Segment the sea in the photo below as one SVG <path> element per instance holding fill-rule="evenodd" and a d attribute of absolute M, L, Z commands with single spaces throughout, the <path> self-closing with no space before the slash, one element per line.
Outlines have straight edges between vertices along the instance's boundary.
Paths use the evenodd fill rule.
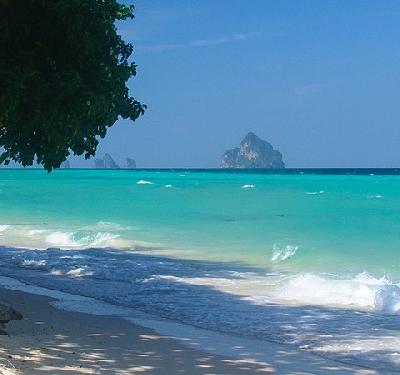
<path fill-rule="evenodd" d="M 28 285 L 90 298 L 111 305 L 143 312 L 157 318 L 234 336 L 286 344 L 346 363 L 393 372 L 400 371 L 400 169 L 288 169 L 279 171 L 261 170 L 178 169 L 174 170 L 109 170 L 65 169 L 47 173 L 41 169 L 0 169 L 0 275 L 5 280 L 11 278 Z"/>

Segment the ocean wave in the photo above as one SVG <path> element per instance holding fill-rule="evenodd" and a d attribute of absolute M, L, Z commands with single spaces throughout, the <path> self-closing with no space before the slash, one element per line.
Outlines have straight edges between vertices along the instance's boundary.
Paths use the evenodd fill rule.
<path fill-rule="evenodd" d="M 88 271 L 88 267 L 79 267 L 68 271 L 66 274 L 68 276 L 76 278 L 77 277 L 92 276 L 94 272 Z"/>
<path fill-rule="evenodd" d="M 323 194 L 326 192 L 323 190 L 318 191 L 306 192 L 307 195 L 316 195 Z"/>
<path fill-rule="evenodd" d="M 96 247 L 111 247 L 115 245 L 115 240 L 119 238 L 121 235 L 104 232 L 93 233 L 71 232 L 52 232 L 45 237 L 45 241 L 48 245 L 56 247 L 65 248 L 73 248 Z"/>
<path fill-rule="evenodd" d="M 375 297 L 375 310 L 387 314 L 400 314 L 400 289 L 399 285 L 385 285 L 376 292 Z"/>
<path fill-rule="evenodd" d="M 153 185 L 154 183 L 150 181 L 144 180 L 140 180 L 136 183 L 139 185 Z"/>
<path fill-rule="evenodd" d="M 20 264 L 24 267 L 36 269 L 42 269 L 46 268 L 47 263 L 46 260 L 42 260 L 26 259 Z"/>
<path fill-rule="evenodd" d="M 255 185 L 251 184 L 246 184 L 242 186 L 241 185 L 241 189 L 246 189 L 255 188 Z"/>
<path fill-rule="evenodd" d="M 294 304 L 352 308 L 363 309 L 388 314 L 400 314 L 400 289 L 399 285 L 393 284 L 386 277 L 378 278 L 372 276 L 367 273 L 362 273 L 351 279 L 343 279 L 331 277 L 326 277 L 316 274 L 306 273 L 290 277 L 277 287 L 273 294 L 275 298 L 281 302 Z"/>
<path fill-rule="evenodd" d="M 293 245 L 287 245 L 283 246 L 279 244 L 273 244 L 272 254 L 271 261 L 274 263 L 276 263 L 284 261 L 294 256 L 298 250 L 299 246 Z"/>
<path fill-rule="evenodd" d="M 112 247 L 124 249 L 131 249 L 137 246 L 146 247 L 159 247 L 161 244 L 149 244 L 132 238 L 134 228 L 129 226 L 125 226 L 112 222 L 100 221 L 94 224 L 60 230 L 55 224 L 51 226 L 44 224 L 37 225 L 35 224 L 21 224 L 0 226 L 0 245 L 7 246 L 12 246 L 20 248 L 39 249 L 45 249 L 49 247 L 56 247 L 64 249 L 81 249 L 89 247 L 96 247 L 103 248 Z"/>

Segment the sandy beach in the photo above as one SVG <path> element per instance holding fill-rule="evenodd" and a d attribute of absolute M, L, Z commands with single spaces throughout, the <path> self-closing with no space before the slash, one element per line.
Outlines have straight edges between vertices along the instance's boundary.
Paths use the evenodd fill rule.
<path fill-rule="evenodd" d="M 381 373 L 375 371 L 345 365 L 318 357 L 305 351 L 301 351 L 269 342 L 267 350 L 263 349 L 263 355 L 268 361 L 258 361 L 244 347 L 239 359 L 237 355 L 237 342 L 231 342 L 234 355 L 230 357 L 193 349 L 170 337 L 161 335 L 150 329 L 133 324 L 119 317 L 101 316 L 65 311 L 50 306 L 52 298 L 0 288 L 0 300 L 11 304 L 25 316 L 22 321 L 10 322 L 7 329 L 9 336 L 0 336 L 0 353 L 1 363 L 11 369 L 17 374 L 153 374 L 172 374 L 246 374 L 261 373 L 288 374 L 355 374 L 366 375 Z M 195 339 L 187 337 L 188 341 Z"/>

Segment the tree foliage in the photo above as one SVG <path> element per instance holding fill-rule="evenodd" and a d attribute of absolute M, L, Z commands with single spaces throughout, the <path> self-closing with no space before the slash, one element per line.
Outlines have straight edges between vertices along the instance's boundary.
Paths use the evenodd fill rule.
<path fill-rule="evenodd" d="M 32 165 L 35 160 L 49 171 L 60 166 L 70 153 L 88 158 L 94 155 L 100 138 L 105 136 L 108 128 L 114 124 L 119 116 L 135 120 L 144 112 L 145 106 L 130 96 L 126 85 L 129 78 L 136 75 L 136 65 L 128 60 L 133 50 L 132 45 L 125 43 L 117 33 L 115 21 L 133 19 L 133 6 L 122 5 L 116 0 L 0 0 L 0 145 L 4 150 L 0 162 L 14 160 L 25 166 Z"/>

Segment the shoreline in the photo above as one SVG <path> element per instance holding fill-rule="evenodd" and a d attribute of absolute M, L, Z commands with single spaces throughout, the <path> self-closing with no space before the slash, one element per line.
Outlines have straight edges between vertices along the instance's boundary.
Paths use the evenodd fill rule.
<path fill-rule="evenodd" d="M 289 346 L 266 341 L 250 340 L 195 328 L 172 322 L 153 321 L 141 318 L 125 319 L 121 316 L 96 315 L 57 308 L 57 298 L 16 290 L 6 289 L 0 282 L 0 300 L 10 304 L 24 315 L 24 320 L 11 322 L 7 326 L 8 336 L 0 336 L 0 362 L 7 366 L 10 362 L 17 370 L 16 374 L 28 375 L 51 374 L 138 374 L 171 375 L 180 373 L 193 374 L 246 374 L 261 373 L 284 374 L 348 374 L 371 375 L 388 373 L 344 364 Z"/>

